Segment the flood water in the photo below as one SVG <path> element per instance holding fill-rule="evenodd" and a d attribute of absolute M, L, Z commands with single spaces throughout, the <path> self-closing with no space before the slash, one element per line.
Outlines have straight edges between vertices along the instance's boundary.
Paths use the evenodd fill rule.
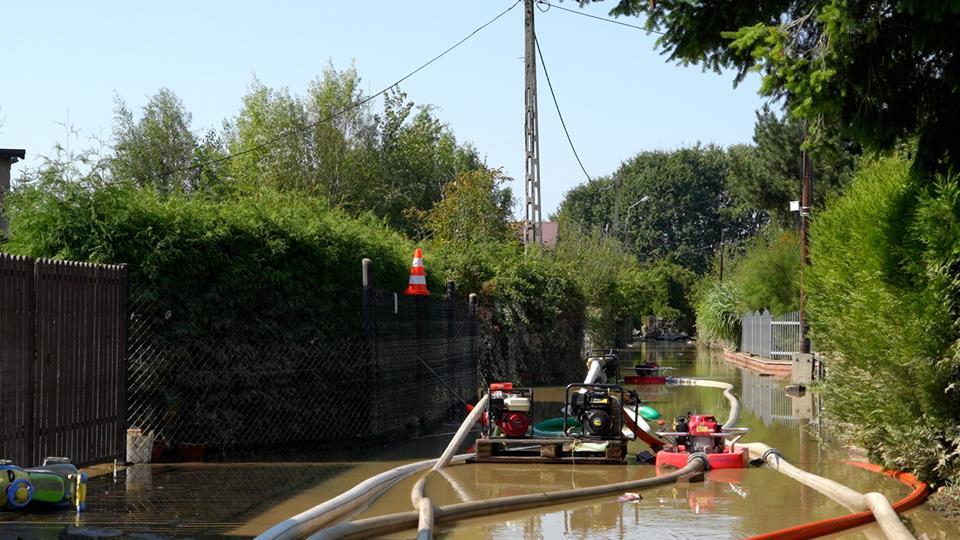
<path fill-rule="evenodd" d="M 89 480 L 89 512 L 0 513 L 0 537 L 57 538 L 64 527 L 110 527 L 126 533 L 150 533 L 149 538 L 184 537 L 251 537 L 290 516 L 341 493 L 370 476 L 404 463 L 439 456 L 456 425 L 389 449 L 353 450 L 299 458 L 296 462 L 138 466 L 116 474 L 104 474 Z M 470 520 L 438 531 L 438 537 L 451 539 L 500 538 L 624 538 L 738 538 L 849 513 L 846 509 L 822 495 L 766 467 L 706 472 L 705 481 L 642 490 L 640 502 L 618 503 L 616 494 L 600 499 Z M 723 361 L 719 354 L 684 345 L 655 344 L 622 353 L 623 374 L 635 363 L 651 360 L 677 369 L 670 374 L 732 382 L 742 403 L 739 426 L 751 428 L 744 441 L 762 442 L 779 449 L 795 465 L 840 482 L 862 492 L 879 491 L 893 501 L 904 497 L 910 490 L 894 480 L 846 464 L 849 455 L 835 443 L 819 441 L 817 416 L 821 405 L 815 395 L 789 397 L 783 393 L 785 382 L 746 371 Z M 656 475 L 655 468 L 647 465 L 582 465 L 464 464 L 428 478 L 426 493 L 437 506 L 464 501 L 598 485 Z M 640 386 L 641 397 L 668 419 L 692 410 L 726 419 L 728 405 L 719 389 L 696 387 Z M 912 531 L 932 538 L 960 538 L 960 522 L 945 520 L 922 506 L 905 514 Z M 398 484 L 361 513 L 361 517 L 411 510 L 409 494 L 416 477 Z M 562 415 L 564 387 L 535 388 L 535 420 Z M 862 527 L 837 538 L 877 537 L 878 528 Z M 391 538 L 409 538 L 415 533 L 405 530 Z M 644 449 L 641 443 L 631 443 L 631 453 Z"/>

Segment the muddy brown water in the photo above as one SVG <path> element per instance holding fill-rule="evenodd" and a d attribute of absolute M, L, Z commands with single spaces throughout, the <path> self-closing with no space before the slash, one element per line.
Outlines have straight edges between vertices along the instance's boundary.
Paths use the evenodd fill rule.
<path fill-rule="evenodd" d="M 341 493 L 370 476 L 401 464 L 439 456 L 456 425 L 388 449 L 352 450 L 315 456 L 298 456 L 297 462 L 148 465 L 90 479 L 88 512 L 80 514 L 64 511 L 0 513 L 0 538 L 58 538 L 66 527 L 121 532 L 132 538 L 211 537 L 251 537 L 288 517 Z M 656 538 L 738 538 L 807 522 L 848 514 L 847 510 L 818 493 L 765 467 L 744 470 L 707 472 L 705 482 L 666 486 L 642 491 L 639 502 L 618 503 L 615 495 L 583 502 L 469 520 L 438 530 L 438 537 L 454 539 L 515 538 L 637 539 Z M 781 450 L 787 459 L 806 470 L 834 479 L 861 492 L 878 491 L 896 501 L 910 491 L 895 480 L 847 465 L 848 453 L 834 443 L 819 441 L 817 417 L 821 406 L 816 396 L 790 397 L 783 393 L 784 382 L 753 373 L 724 362 L 718 354 L 686 345 L 654 344 L 626 352 L 622 361 L 624 374 L 635 363 L 649 359 L 674 368 L 673 375 L 724 380 L 734 385 L 743 405 L 739 425 L 752 429 L 744 440 L 764 442 Z M 656 475 L 652 466 L 469 464 L 450 467 L 445 476 L 433 475 L 427 480 L 426 493 L 437 504 L 600 485 Z M 728 404 L 717 388 L 640 386 L 641 396 L 668 419 L 691 410 L 726 418 Z M 924 506 L 904 514 L 912 531 L 932 538 L 960 538 L 960 523 L 943 519 Z M 361 513 L 361 517 L 411 510 L 409 492 L 416 478 L 399 483 Z M 564 387 L 535 388 L 535 417 L 561 416 Z M 863 527 L 836 537 L 869 537 L 874 528 Z M 405 530 L 390 538 L 409 538 L 415 534 Z M 631 443 L 632 453 L 643 449 L 641 443 Z"/>

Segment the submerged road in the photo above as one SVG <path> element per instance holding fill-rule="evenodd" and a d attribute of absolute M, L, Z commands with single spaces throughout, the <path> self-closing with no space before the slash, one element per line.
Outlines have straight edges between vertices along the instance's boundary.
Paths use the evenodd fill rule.
<path fill-rule="evenodd" d="M 124 533 L 126 538 L 248 538 L 289 517 L 342 492 L 373 475 L 403 463 L 437 457 L 451 436 L 449 426 L 432 435 L 388 449 L 374 449 L 342 455 L 305 455 L 275 463 L 141 465 L 89 480 L 89 511 L 79 515 L 64 510 L 39 513 L 0 512 L 0 538 L 60 538 L 65 527 L 108 528 Z M 669 486 L 643 491 L 641 501 L 617 502 L 616 497 L 468 521 L 438 532 L 449 538 L 715 538 L 742 537 L 816 519 L 846 514 L 846 510 L 819 494 L 767 469 L 707 472 L 706 482 Z M 895 500 L 907 490 L 893 480 L 845 465 L 846 452 L 832 443 L 820 443 L 813 437 L 817 404 L 811 397 L 791 398 L 782 393 L 784 382 L 743 370 L 723 361 L 718 355 L 687 346 L 657 345 L 626 356 L 622 363 L 625 368 L 640 360 L 653 360 L 676 369 L 677 376 L 704 377 L 733 383 L 743 406 L 740 425 L 752 428 L 746 440 L 761 441 L 780 448 L 797 466 L 842 482 L 859 491 L 879 491 Z M 426 489 L 436 504 L 566 489 L 633 479 L 656 473 L 650 467 L 603 465 L 596 466 L 475 464 L 451 467 L 444 476 L 432 476 Z M 728 408 L 721 392 L 713 388 L 640 386 L 641 395 L 668 418 L 692 409 L 725 417 Z M 914 531 L 932 538 L 960 538 L 960 526 L 921 507 L 905 514 Z M 363 517 L 409 510 L 412 480 L 401 482 L 362 513 Z M 535 417 L 559 415 L 564 388 L 548 387 L 535 389 Z M 404 530 L 392 537 L 409 538 L 413 532 Z M 843 537 L 860 537 L 856 531 Z"/>

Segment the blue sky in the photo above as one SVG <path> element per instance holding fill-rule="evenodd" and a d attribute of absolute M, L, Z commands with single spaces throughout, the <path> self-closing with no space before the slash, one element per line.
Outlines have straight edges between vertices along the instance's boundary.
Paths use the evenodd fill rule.
<path fill-rule="evenodd" d="M 22 3 L 6 13 L 0 30 L 7 60 L 0 77 L 0 147 L 27 148 L 28 157 L 15 171 L 38 164 L 37 155 L 48 154 L 55 143 L 66 139 L 60 123 L 68 119 L 82 134 L 69 140 L 73 148 L 91 145 L 88 136 L 110 137 L 114 95 L 120 96 L 136 111 L 160 86 L 175 90 L 193 116 L 194 130 L 216 127 L 239 110 L 241 98 L 254 75 L 266 84 L 302 93 L 328 62 L 341 69 L 355 62 L 368 90 L 376 92 L 452 44 L 511 4 L 513 0 L 321 1 L 309 2 L 191 1 L 172 0 L 160 3 L 55 1 Z M 668 63 L 653 47 L 655 35 L 553 9 L 537 15 L 537 33 L 564 116 L 587 170 L 593 177 L 608 174 L 640 150 L 675 148 L 700 141 L 726 145 L 751 141 L 754 112 L 761 104 L 756 76 L 733 89 L 731 74 L 704 73 L 698 66 L 683 67 Z M 523 3 L 446 57 L 410 79 L 402 87 L 416 103 L 436 105 L 438 116 L 452 127 L 459 140 L 472 142 L 491 166 L 500 166 L 515 179 L 514 192 L 523 194 Z M 566 191 L 585 180 L 565 140 L 541 71 L 539 97 L 544 217 L 556 209 Z M 587 13 L 605 16 L 615 1 L 609 0 L 584 8 Z M 580 10 L 574 1 L 557 4 Z"/>

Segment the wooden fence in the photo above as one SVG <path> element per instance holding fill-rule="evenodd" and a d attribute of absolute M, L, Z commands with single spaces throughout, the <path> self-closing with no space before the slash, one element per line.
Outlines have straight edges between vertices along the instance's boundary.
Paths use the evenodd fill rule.
<path fill-rule="evenodd" d="M 64 456 L 81 465 L 123 457 L 125 450 L 126 414 L 126 348 L 127 270 L 125 265 L 103 265 L 31 259 L 0 254 L 0 459 L 8 459 L 21 466 L 37 465 L 44 456 Z"/>

